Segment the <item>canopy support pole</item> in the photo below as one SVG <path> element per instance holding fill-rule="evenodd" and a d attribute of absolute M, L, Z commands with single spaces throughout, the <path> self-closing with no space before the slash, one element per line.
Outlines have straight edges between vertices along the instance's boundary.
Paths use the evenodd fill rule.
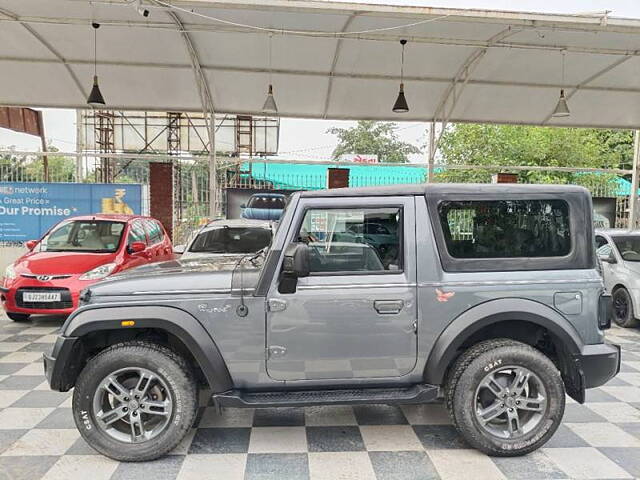
<path fill-rule="evenodd" d="M 429 134 L 428 155 L 428 159 L 427 180 L 429 184 L 433 182 L 434 171 L 435 147 L 435 124 L 436 126 L 435 120 L 431 120 L 429 127 Z"/>
<path fill-rule="evenodd" d="M 628 225 L 628 229 L 635 229 L 637 224 L 638 210 L 638 191 L 640 179 L 640 167 L 639 163 L 640 157 L 640 130 L 635 130 L 634 141 L 633 171 L 632 175 L 631 190 L 629 198 L 629 206 L 630 210 L 629 214 Z"/>
<path fill-rule="evenodd" d="M 209 163 L 209 215 L 212 220 L 217 218 L 218 210 L 218 199 L 217 164 L 216 141 L 215 114 L 213 111 L 209 117 L 209 122 L 208 126 L 210 142 Z"/>

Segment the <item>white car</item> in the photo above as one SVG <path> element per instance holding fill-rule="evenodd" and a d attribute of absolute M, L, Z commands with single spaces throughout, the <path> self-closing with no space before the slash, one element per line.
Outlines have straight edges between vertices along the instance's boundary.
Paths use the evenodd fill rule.
<path fill-rule="evenodd" d="M 640 231 L 634 231 L 618 229 L 607 229 L 605 230 L 596 230 L 596 241 L 597 255 L 601 262 L 606 289 L 612 294 L 613 306 L 612 319 L 619 325 L 623 327 L 630 327 L 637 326 L 640 318 Z"/>
<path fill-rule="evenodd" d="M 244 219 L 237 219 L 233 220 L 216 220 L 201 228 L 186 245 L 178 245 L 174 247 L 174 253 L 181 255 L 180 259 L 203 257 L 211 258 L 237 256 L 256 252 L 270 245 L 274 228 L 273 223 L 268 221 Z"/>

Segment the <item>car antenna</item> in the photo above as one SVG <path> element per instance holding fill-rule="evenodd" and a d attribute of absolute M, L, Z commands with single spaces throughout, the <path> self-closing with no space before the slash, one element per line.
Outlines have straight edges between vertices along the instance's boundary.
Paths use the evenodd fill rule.
<path fill-rule="evenodd" d="M 239 267 L 240 281 L 240 303 L 236 309 L 236 314 L 241 317 L 246 317 L 248 314 L 248 308 L 244 301 L 244 291 L 243 270 L 241 267 L 242 262 L 251 255 L 243 255 L 237 262 L 234 268 L 234 273 Z M 232 277 L 232 283 L 231 287 L 233 291 L 233 274 Z"/>

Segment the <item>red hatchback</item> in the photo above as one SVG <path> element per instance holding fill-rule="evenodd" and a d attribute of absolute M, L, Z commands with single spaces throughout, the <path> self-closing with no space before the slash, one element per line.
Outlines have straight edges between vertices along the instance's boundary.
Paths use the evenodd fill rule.
<path fill-rule="evenodd" d="M 78 305 L 79 293 L 86 287 L 114 273 L 144 264 L 172 259 L 174 255 L 171 241 L 161 223 L 154 218 L 126 215 L 100 215 L 80 216 L 63 220 L 48 231 L 40 241 L 33 240 L 25 243 L 29 251 L 6 268 L 3 284 L 0 288 L 2 302 L 8 317 L 15 321 L 27 320 L 31 314 L 69 315 Z"/>

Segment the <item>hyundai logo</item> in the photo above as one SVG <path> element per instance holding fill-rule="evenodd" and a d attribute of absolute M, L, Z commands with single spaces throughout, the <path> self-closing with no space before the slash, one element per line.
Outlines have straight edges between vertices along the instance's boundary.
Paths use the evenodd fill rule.
<path fill-rule="evenodd" d="M 52 278 L 52 276 L 46 275 L 39 275 L 35 278 L 40 281 L 43 282 L 47 282 L 51 280 Z"/>

